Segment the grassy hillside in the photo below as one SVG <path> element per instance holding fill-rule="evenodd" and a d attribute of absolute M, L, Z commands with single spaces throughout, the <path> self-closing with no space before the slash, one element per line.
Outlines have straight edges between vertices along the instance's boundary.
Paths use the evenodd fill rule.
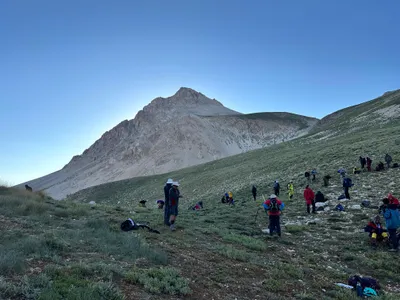
<path fill-rule="evenodd" d="M 4 187 L 0 193 L 0 224 L 2 241 L 0 255 L 0 295 L 6 299 L 227 299 L 356 299 L 352 292 L 335 286 L 335 282 L 346 282 L 349 276 L 357 273 L 379 279 L 386 291 L 380 299 L 398 299 L 400 295 L 400 264 L 397 253 L 390 253 L 383 249 L 373 250 L 369 247 L 367 234 L 362 231 L 369 219 L 377 213 L 376 209 L 351 209 L 352 205 L 369 198 L 375 206 L 389 191 L 399 196 L 400 168 L 352 176 L 355 186 L 351 191 L 352 201 L 344 203 L 346 212 L 336 212 L 332 210 L 315 215 L 307 215 L 301 194 L 305 184 L 304 171 L 315 167 L 318 171 L 318 181 L 310 185 L 315 190 L 320 190 L 331 199 L 330 208 L 334 207 L 341 192 L 338 168 L 358 166 L 358 155 L 369 154 L 374 161 L 373 166 L 388 150 L 396 161 L 400 161 L 400 124 L 390 123 L 371 131 L 328 139 L 304 138 L 164 175 L 131 179 L 98 186 L 81 191 L 60 202 Z M 268 196 L 272 191 L 272 182 L 279 179 L 284 187 L 289 180 L 294 180 L 296 191 L 295 199 L 288 201 L 283 188 L 281 196 L 288 207 L 282 217 L 283 238 L 270 238 L 261 231 L 268 226 L 266 215 L 251 198 L 250 187 L 256 183 L 260 195 Z M 162 225 L 162 212 L 156 208 L 155 200 L 163 198 L 163 186 L 168 176 L 180 181 L 183 195 L 175 233 Z M 119 230 L 120 223 L 130 216 L 137 221 L 145 221 L 161 231 L 160 235 L 145 231 L 123 232 Z M 233 192 L 236 204 L 233 208 L 220 203 L 222 194 L 229 190 Z M 187 208 L 199 200 L 203 201 L 205 209 L 197 213 Z M 321 176 L 329 173 L 333 177 L 329 188 L 322 187 Z M 146 209 L 137 204 L 142 199 L 149 201 Z M 95 201 L 97 205 L 89 205 L 88 201 Z"/>
<path fill-rule="evenodd" d="M 380 126 L 385 123 L 400 118 L 400 90 L 395 90 L 397 91 L 388 92 L 377 98 L 366 102 L 343 109 L 329 115 L 320 120 L 318 124 L 314 128 L 311 133 L 315 133 L 323 131 L 334 131 L 338 133 L 365 129 L 370 126 Z"/>

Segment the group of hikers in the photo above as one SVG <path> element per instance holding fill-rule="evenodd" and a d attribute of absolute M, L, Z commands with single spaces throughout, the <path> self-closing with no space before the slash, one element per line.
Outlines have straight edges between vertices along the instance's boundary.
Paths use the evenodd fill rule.
<path fill-rule="evenodd" d="M 383 242 L 391 245 L 391 251 L 397 251 L 399 243 L 400 237 L 396 232 L 400 225 L 400 205 L 398 200 L 390 193 L 386 198 L 382 200 L 383 204 L 379 208 L 379 213 L 367 225 L 364 230 L 369 233 L 371 245 L 376 248 L 378 242 Z M 170 231 L 175 231 L 175 224 L 178 212 L 179 199 L 183 197 L 179 192 L 179 182 L 168 179 L 164 187 L 164 200 L 157 200 L 158 208 L 164 209 L 164 224 L 170 227 Z M 277 235 L 281 237 L 280 216 L 285 207 L 284 202 L 279 198 L 281 189 L 279 181 L 275 180 L 273 184 L 273 194 L 263 202 L 262 206 L 265 210 L 269 218 L 269 233 L 272 237 L 275 231 Z M 319 191 L 315 194 L 309 184 L 306 184 L 303 194 L 306 206 L 306 213 L 317 213 L 316 203 L 326 201 L 324 195 Z M 338 199 L 350 199 L 349 189 L 354 185 L 351 179 L 347 175 L 345 169 L 341 168 L 338 171 L 342 179 L 343 193 Z M 221 202 L 230 205 L 234 205 L 233 193 L 229 191 L 222 196 Z M 360 160 L 362 171 L 367 165 L 367 170 L 371 171 L 372 160 L 368 157 L 364 158 L 360 156 Z M 314 168 L 311 172 L 306 171 L 304 175 L 307 181 L 317 181 L 316 176 L 317 172 Z M 292 199 L 295 193 L 293 181 L 290 181 L 287 185 L 288 200 Z M 203 203 L 200 201 L 188 209 L 199 210 L 203 208 Z M 257 201 L 257 187 L 253 185 L 251 191 L 254 201 Z M 324 186 L 329 186 L 330 175 L 323 176 Z M 386 154 L 385 159 L 388 169 L 392 161 L 390 155 Z M 386 229 L 382 226 L 380 214 L 384 217 L 386 225 Z M 353 170 L 353 174 L 359 174 L 358 170 Z M 376 170 L 382 167 L 380 162 Z"/>
<path fill-rule="evenodd" d="M 389 193 L 387 197 L 382 200 L 382 204 L 379 208 L 379 212 L 367 225 L 364 230 L 369 233 L 370 241 L 372 247 L 376 248 L 378 242 L 382 242 L 391 246 L 390 251 L 398 251 L 400 238 L 400 234 L 397 234 L 397 229 L 400 228 L 400 205 L 399 200 Z M 275 180 L 273 186 L 274 194 L 271 194 L 269 198 L 264 201 L 262 205 L 266 212 L 269 218 L 269 233 L 272 237 L 275 231 L 281 237 L 280 216 L 286 204 L 278 198 L 280 189 L 278 180 Z M 303 191 L 303 195 L 306 205 L 306 209 L 307 213 L 316 213 L 316 203 L 326 201 L 324 196 L 319 190 L 316 195 L 308 183 Z M 337 171 L 341 175 L 344 194 L 337 199 L 350 199 L 349 189 L 354 185 L 351 179 L 346 174 L 346 170 L 342 168 Z M 369 157 L 365 158 L 360 157 L 360 161 L 362 165 L 363 170 L 366 164 L 368 171 L 372 171 L 371 167 L 372 161 Z M 315 181 L 317 172 L 314 168 L 311 172 L 306 171 L 305 176 L 307 181 Z M 294 192 L 293 182 L 288 183 L 288 191 L 289 199 L 292 199 Z M 391 155 L 386 154 L 385 160 L 389 169 L 392 161 Z M 257 189 L 253 184 L 252 193 L 254 200 L 256 200 L 257 194 Z M 327 175 L 323 177 L 325 186 L 329 185 L 329 180 L 331 176 Z M 385 218 L 386 229 L 385 230 L 381 222 L 381 215 Z M 381 161 L 377 166 L 376 170 L 380 171 L 382 167 Z M 396 168 L 395 163 L 391 168 Z M 313 176 L 311 180 L 310 175 Z"/>

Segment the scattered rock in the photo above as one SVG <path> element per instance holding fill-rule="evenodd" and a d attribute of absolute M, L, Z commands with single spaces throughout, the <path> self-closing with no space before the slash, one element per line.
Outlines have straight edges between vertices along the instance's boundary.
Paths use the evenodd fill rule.
<path fill-rule="evenodd" d="M 90 201 L 89 204 L 94 205 L 97 203 L 94 201 Z"/>

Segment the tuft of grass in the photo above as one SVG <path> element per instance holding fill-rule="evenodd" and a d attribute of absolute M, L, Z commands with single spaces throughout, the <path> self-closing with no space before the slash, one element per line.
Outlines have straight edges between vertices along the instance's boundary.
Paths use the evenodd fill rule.
<path fill-rule="evenodd" d="M 263 251 L 267 249 L 267 246 L 264 241 L 243 235 L 240 235 L 231 233 L 227 235 L 222 236 L 224 240 L 229 242 L 236 243 L 240 244 L 252 250 Z"/>
<path fill-rule="evenodd" d="M 150 293 L 159 294 L 184 295 L 190 294 L 192 292 L 189 287 L 188 280 L 181 277 L 177 270 L 167 267 L 169 268 L 158 268 L 142 269 L 136 268 L 125 276 L 128 282 L 137 284 L 138 283 L 144 286 L 145 290 L 149 291 Z"/>
<path fill-rule="evenodd" d="M 251 255 L 245 251 L 237 249 L 231 246 L 224 245 L 220 245 L 222 246 L 219 246 L 217 251 L 222 255 L 228 258 L 237 260 L 242 261 L 248 261 L 251 259 Z"/>

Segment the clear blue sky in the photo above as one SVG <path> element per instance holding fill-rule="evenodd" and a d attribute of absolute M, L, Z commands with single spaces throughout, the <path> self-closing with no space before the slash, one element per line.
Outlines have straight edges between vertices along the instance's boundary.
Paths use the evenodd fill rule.
<path fill-rule="evenodd" d="M 157 96 L 167 97 L 173 94 L 182 86 L 190 87 L 219 100 L 226 106 L 242 112 L 285 111 L 320 117 L 341 108 L 377 97 L 386 91 L 400 88 L 400 0 L 350 0 L 295 0 L 287 1 L 267 0 L 229 1 L 207 0 L 120 0 L 116 1 L 90 0 L 48 1 L 38 0 L 0 0 L 0 180 L 15 184 L 56 171 L 68 163 L 73 155 L 80 154 L 106 131 L 125 119 L 132 119 L 141 108 Z"/>

